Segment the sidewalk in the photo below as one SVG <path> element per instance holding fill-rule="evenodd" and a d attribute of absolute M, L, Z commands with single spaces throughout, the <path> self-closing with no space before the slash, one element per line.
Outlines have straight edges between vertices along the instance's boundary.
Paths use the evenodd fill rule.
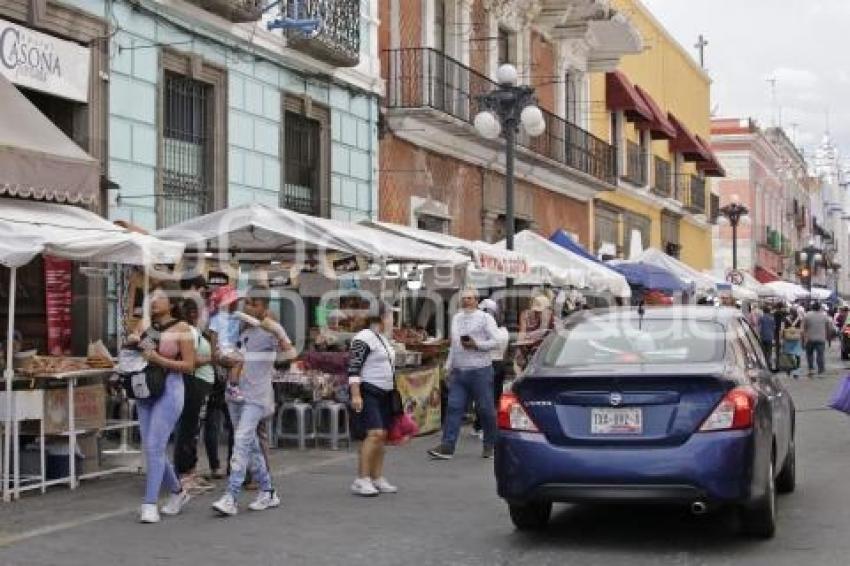
<path fill-rule="evenodd" d="M 103 521 L 137 512 L 144 489 L 144 473 L 132 474 L 118 474 L 101 478 L 82 481 L 77 489 L 72 491 L 66 487 L 50 487 L 46 494 L 32 492 L 24 495 L 20 500 L 9 503 L 0 503 L 0 548 L 24 540 L 90 523 Z M 271 465 L 277 488 L 286 496 L 286 477 L 335 465 L 343 465 L 351 468 L 353 477 L 358 445 L 352 445 L 351 449 L 343 448 L 336 451 L 320 448 L 301 451 L 296 448 L 275 449 L 271 451 Z M 226 479 L 215 481 L 216 489 L 195 498 L 195 505 L 210 505 L 214 499 L 220 496 L 226 485 Z M 206 458 L 200 453 L 199 461 L 202 469 Z"/>

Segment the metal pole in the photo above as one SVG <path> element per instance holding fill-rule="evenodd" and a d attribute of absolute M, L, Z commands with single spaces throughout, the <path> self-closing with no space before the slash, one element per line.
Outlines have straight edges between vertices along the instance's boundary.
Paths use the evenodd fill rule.
<path fill-rule="evenodd" d="M 737 231 L 738 223 L 736 219 L 735 221 L 731 222 L 732 230 L 732 238 L 733 270 L 737 271 Z"/>
<path fill-rule="evenodd" d="M 6 414 L 4 434 L 3 475 L 3 500 L 7 502 L 11 500 L 10 487 L 10 451 L 13 439 L 11 437 L 11 428 L 13 408 L 13 386 L 14 370 L 13 366 L 14 358 L 14 328 L 16 293 L 16 285 L 17 267 L 10 267 L 10 280 L 6 348 L 6 367 L 4 373 L 6 385 L 6 399 L 5 408 Z"/>
<path fill-rule="evenodd" d="M 515 215 L 514 208 L 514 167 L 515 145 L 515 121 L 509 118 L 506 122 L 505 134 L 506 142 L 506 166 L 505 191 L 506 215 L 505 220 L 506 242 L 506 248 L 509 252 L 514 250 Z M 506 277 L 507 303 L 506 324 L 509 329 L 515 329 L 517 322 L 514 297 L 512 295 L 513 277 Z"/>

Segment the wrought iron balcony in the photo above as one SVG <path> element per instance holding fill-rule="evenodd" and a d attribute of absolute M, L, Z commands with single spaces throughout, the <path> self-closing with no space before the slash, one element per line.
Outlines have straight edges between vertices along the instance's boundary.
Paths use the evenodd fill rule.
<path fill-rule="evenodd" d="M 422 110 L 430 115 L 445 128 L 456 128 L 459 135 L 478 136 L 472 128 L 472 121 L 480 109 L 479 96 L 498 87 L 495 82 L 436 50 L 428 48 L 407 48 L 383 51 L 383 72 L 387 82 L 386 103 L 389 110 Z M 576 170 L 610 184 L 615 184 L 615 150 L 611 145 L 573 124 L 544 110 L 545 134 L 533 138 L 522 132 L 516 137 L 518 145 L 542 158 Z"/>
<path fill-rule="evenodd" d="M 299 30 L 287 30 L 288 46 L 303 52 L 316 59 L 341 67 L 353 67 L 359 65 L 360 49 L 360 0 L 284 0 L 285 13 L 288 18 L 299 20 L 318 20 L 319 26 L 315 33 L 307 34 Z"/>
<path fill-rule="evenodd" d="M 685 209 L 694 214 L 706 214 L 706 187 L 704 178 L 690 174 L 678 174 L 674 176 L 676 199 L 682 204 Z"/>
<path fill-rule="evenodd" d="M 265 4 L 265 0 L 188 0 L 189 2 L 218 15 L 232 22 L 238 23 L 251 22 L 256 22 L 261 18 Z"/>
<path fill-rule="evenodd" d="M 642 150 L 639 144 L 627 140 L 626 145 L 626 171 L 621 176 L 621 178 L 639 187 L 644 187 L 647 183 L 647 178 L 646 155 Z"/>
<path fill-rule="evenodd" d="M 672 188 L 671 167 L 668 161 L 660 157 L 654 156 L 654 180 L 652 188 L 652 192 L 657 195 L 663 197 L 668 198 L 673 196 Z"/>

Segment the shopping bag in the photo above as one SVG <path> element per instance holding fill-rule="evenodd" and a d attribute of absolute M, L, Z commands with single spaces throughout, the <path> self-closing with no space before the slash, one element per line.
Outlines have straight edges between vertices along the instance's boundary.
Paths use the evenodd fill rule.
<path fill-rule="evenodd" d="M 781 353 L 778 358 L 778 362 L 777 366 L 779 371 L 789 372 L 796 369 L 796 358 L 792 354 L 786 353 Z"/>
<path fill-rule="evenodd" d="M 418 426 L 408 413 L 403 413 L 395 417 L 388 433 L 388 444 L 393 445 L 401 445 L 406 443 L 419 432 Z"/>
<path fill-rule="evenodd" d="M 828 406 L 833 409 L 850 415 L 850 376 L 845 376 L 837 385 L 832 394 Z"/>

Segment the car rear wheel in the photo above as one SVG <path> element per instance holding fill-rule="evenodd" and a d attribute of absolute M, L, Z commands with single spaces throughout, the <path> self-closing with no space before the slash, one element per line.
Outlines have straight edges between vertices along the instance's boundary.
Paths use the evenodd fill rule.
<path fill-rule="evenodd" d="M 522 504 L 509 504 L 509 510 L 511 519 L 517 530 L 524 531 L 540 530 L 546 527 L 551 516 L 552 506 L 552 502 L 531 502 Z"/>
<path fill-rule="evenodd" d="M 741 509 L 742 529 L 746 534 L 760 538 L 771 538 L 775 535 L 776 525 L 776 483 L 774 479 L 774 466 L 772 461 L 769 466 L 766 492 L 762 498 L 755 502 Z"/>
<path fill-rule="evenodd" d="M 792 438 L 787 456 L 779 475 L 776 480 L 776 489 L 778 493 L 783 494 L 791 493 L 795 491 L 796 483 L 796 471 L 795 440 Z"/>

